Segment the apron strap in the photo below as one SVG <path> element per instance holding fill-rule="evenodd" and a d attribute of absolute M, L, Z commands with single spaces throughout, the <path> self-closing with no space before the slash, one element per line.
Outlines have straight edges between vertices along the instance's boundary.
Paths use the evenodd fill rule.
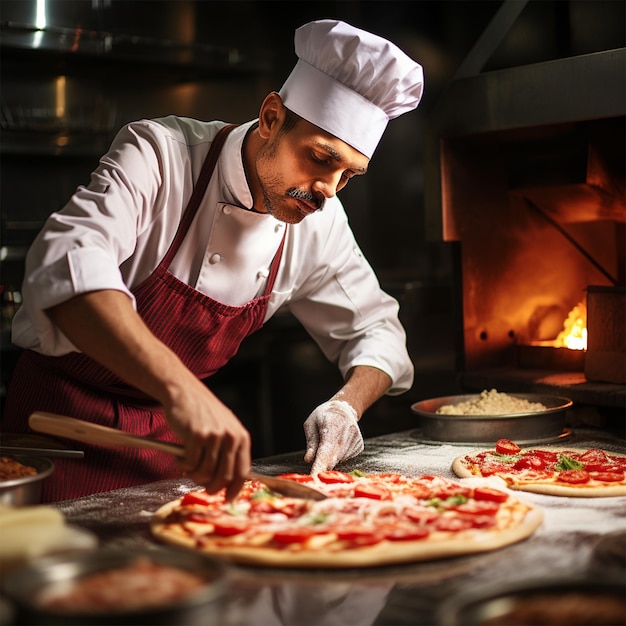
<path fill-rule="evenodd" d="M 264 293 L 264 296 L 269 296 L 273 288 L 280 264 L 282 256 L 287 233 L 288 225 L 285 225 L 285 230 L 280 244 L 273 259 L 266 285 Z"/>
<path fill-rule="evenodd" d="M 231 124 L 220 129 L 212 142 L 198 178 L 194 186 L 192 194 L 179 225 L 174 239 L 171 244 L 169 249 L 159 265 L 168 269 L 172 261 L 185 237 L 193 219 L 198 211 L 217 162 L 222 147 L 228 135 L 237 125 Z"/>

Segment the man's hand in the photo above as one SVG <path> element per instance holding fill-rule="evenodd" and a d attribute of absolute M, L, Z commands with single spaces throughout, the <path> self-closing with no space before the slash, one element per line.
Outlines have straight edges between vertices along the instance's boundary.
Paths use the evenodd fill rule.
<path fill-rule="evenodd" d="M 183 442 L 185 447 L 185 457 L 180 463 L 183 470 L 188 477 L 205 487 L 209 493 L 214 493 L 225 487 L 227 500 L 233 499 L 241 488 L 250 467 L 250 451 L 251 445 L 250 434 L 232 411 L 197 379 L 189 377 L 184 387 L 171 396 L 173 402 L 165 405 L 165 413 L 170 426 Z"/>
<path fill-rule="evenodd" d="M 341 400 L 331 400 L 316 408 L 303 424 L 307 443 L 304 461 L 313 464 L 311 470 L 312 474 L 331 469 L 340 462 L 355 457 L 364 450 L 364 442 L 358 424 L 357 412 L 348 402 Z"/>
<path fill-rule="evenodd" d="M 213 493 L 225 487 L 227 500 L 234 498 L 240 489 L 250 468 L 250 435 L 238 419 L 182 362 L 168 347 L 156 338 L 133 308 L 127 295 L 115 290 L 104 290 L 79 295 L 46 311 L 54 324 L 83 352 L 103 365 L 131 384 L 158 400 L 164 408 L 166 418 L 171 428 L 184 443 L 185 457 L 180 466 L 190 478 Z"/>

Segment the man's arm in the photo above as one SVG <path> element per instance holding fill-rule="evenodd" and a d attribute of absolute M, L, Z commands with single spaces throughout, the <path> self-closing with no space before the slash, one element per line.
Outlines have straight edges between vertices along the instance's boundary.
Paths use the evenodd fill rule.
<path fill-rule="evenodd" d="M 391 378 L 383 371 L 373 367 L 365 366 L 355 366 L 348 374 L 344 386 L 333 396 L 332 400 L 342 400 L 347 402 L 356 410 L 359 420 L 363 414 L 370 407 L 388 391 L 392 383 Z"/>
<path fill-rule="evenodd" d="M 234 497 L 241 487 L 250 466 L 250 436 L 239 420 L 181 361 L 169 348 L 154 336 L 134 309 L 127 295 L 117 290 L 102 290 L 80 295 L 45 311 L 53 322 L 77 348 L 131 384 L 162 403 L 170 428 L 183 440 L 186 454 L 182 466 L 190 478 L 214 492 L 226 486 L 228 499 Z"/>

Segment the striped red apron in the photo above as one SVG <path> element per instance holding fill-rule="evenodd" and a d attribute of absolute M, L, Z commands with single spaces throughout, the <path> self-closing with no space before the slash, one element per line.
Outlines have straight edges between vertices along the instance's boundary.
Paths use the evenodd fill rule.
<path fill-rule="evenodd" d="M 214 300 L 179 280 L 169 272 L 169 267 L 181 244 L 202 201 L 223 143 L 233 126 L 227 126 L 219 132 L 212 144 L 172 244 L 154 273 L 133 290 L 139 314 L 154 334 L 177 354 L 189 369 L 201 379 L 211 376 L 235 355 L 243 339 L 262 327 L 284 246 L 284 237 L 273 259 L 264 294 L 242 306 L 229 306 Z M 170 428 L 158 403 L 83 354 L 74 353 L 58 357 L 45 356 L 27 349 L 21 356 L 11 381 L 1 428 L 6 432 L 28 432 L 27 417 L 36 410 L 69 415 L 138 435 L 173 442 L 178 441 Z M 170 455 L 159 451 L 104 447 L 81 444 L 86 454 L 83 460 L 55 458 L 55 472 L 44 482 L 42 501 L 48 502 L 79 497 L 93 493 L 181 476 L 177 461 Z"/>

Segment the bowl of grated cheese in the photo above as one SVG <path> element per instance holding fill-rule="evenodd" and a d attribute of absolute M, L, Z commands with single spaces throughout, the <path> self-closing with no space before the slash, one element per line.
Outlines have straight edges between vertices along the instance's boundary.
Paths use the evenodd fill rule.
<path fill-rule="evenodd" d="M 419 401 L 411 406 L 411 410 L 418 415 L 424 438 L 439 442 L 464 443 L 493 443 L 502 438 L 510 439 L 519 444 L 542 441 L 562 436 L 566 425 L 567 411 L 574 403 L 566 397 L 533 393 L 503 393 L 492 389 L 483 391 L 479 394 L 470 394 L 442 397 Z"/>

